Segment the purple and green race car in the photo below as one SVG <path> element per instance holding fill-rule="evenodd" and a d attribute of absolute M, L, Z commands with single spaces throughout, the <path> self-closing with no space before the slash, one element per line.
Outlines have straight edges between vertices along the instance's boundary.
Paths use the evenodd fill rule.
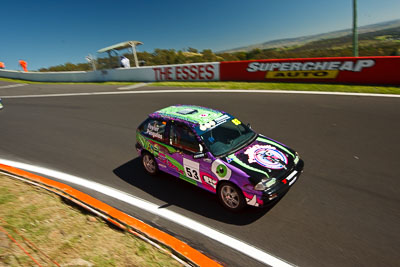
<path fill-rule="evenodd" d="M 297 152 L 278 142 L 254 132 L 248 125 L 244 125 L 239 119 L 225 112 L 203 107 L 190 105 L 177 105 L 164 108 L 151 114 L 138 128 L 136 134 L 136 149 L 141 156 L 144 169 L 151 175 L 155 175 L 160 170 L 170 174 L 216 194 L 224 207 L 232 211 L 237 211 L 248 205 L 259 207 L 284 194 L 297 179 L 303 170 L 304 163 Z"/>

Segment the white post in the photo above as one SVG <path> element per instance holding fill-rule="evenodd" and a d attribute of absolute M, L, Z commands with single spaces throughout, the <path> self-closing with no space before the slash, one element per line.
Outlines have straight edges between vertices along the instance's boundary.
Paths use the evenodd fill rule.
<path fill-rule="evenodd" d="M 86 60 L 93 65 L 92 66 L 93 71 L 96 71 L 95 60 L 91 54 L 90 53 L 87 57 L 86 55 Z"/>
<path fill-rule="evenodd" d="M 134 43 L 130 46 L 132 46 L 132 50 L 134 57 L 136 67 L 139 67 L 138 62 L 136 51 L 135 44 Z"/>

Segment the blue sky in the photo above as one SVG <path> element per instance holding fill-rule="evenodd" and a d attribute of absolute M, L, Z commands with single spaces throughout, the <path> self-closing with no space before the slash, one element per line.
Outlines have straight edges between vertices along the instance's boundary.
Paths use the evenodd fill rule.
<path fill-rule="evenodd" d="M 199 1 L 183 0 L 135 0 L 125 1 L 115 0 L 111 1 L 99 0 L 95 1 L 77 0 L 1 0 L 0 61 L 5 63 L 7 69 L 19 70 L 18 59 L 27 61 L 29 70 L 58 65 L 68 62 L 77 63 L 85 62 L 85 58 L 89 53 L 95 56 L 97 50 L 119 42 L 134 40 L 142 41 L 144 45 L 138 47 L 138 51 L 153 52 L 155 48 L 183 50 L 192 47 L 199 50 L 208 49 L 218 51 L 278 39 L 302 36 L 352 28 L 352 0 L 319 1 L 311 0 L 206 0 Z M 360 26 L 397 19 L 400 19 L 400 0 L 358 0 L 358 22 Z"/>

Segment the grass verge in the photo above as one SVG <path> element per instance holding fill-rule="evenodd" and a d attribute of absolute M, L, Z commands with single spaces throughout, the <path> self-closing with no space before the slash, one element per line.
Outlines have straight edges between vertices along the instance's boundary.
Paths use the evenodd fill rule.
<path fill-rule="evenodd" d="M 33 81 L 14 79 L 4 78 L 0 78 L 0 81 L 7 82 L 19 83 L 26 84 L 86 84 L 105 85 L 131 85 L 138 84 L 141 82 L 116 82 L 112 81 L 108 82 L 43 82 Z"/>
<path fill-rule="evenodd" d="M 326 84 L 306 83 L 282 83 L 260 82 L 219 82 L 156 82 L 150 83 L 146 86 L 182 87 L 185 88 L 202 88 L 219 89 L 263 90 L 277 90 L 300 91 L 311 91 L 334 92 L 357 93 L 393 94 L 400 94 L 400 86 L 383 86 L 361 85 Z M 138 84 L 141 82 L 102 82 L 80 83 L 47 83 L 12 79 L 0 78 L 0 81 L 34 84 L 87 84 L 110 85 L 131 85 Z"/>
<path fill-rule="evenodd" d="M 155 82 L 150 85 L 153 86 L 183 87 L 198 88 L 230 89 L 255 90 L 280 90 L 303 91 L 312 91 L 335 92 L 362 93 L 393 94 L 400 94 L 400 87 L 388 86 L 378 86 L 356 85 L 328 84 L 299 83 L 284 83 L 250 82 Z"/>
<path fill-rule="evenodd" d="M 58 196 L 45 190 L 14 179 L 0 173 L 0 226 L 4 229 L 43 266 L 56 266 L 36 249 L 18 235 L 19 233 L 47 255 L 52 260 L 63 266 L 183 266 L 174 259 L 145 242 L 130 234 L 111 227 L 102 220 L 73 206 L 69 205 Z M 26 266 L 36 266 L 32 259 L 27 256 L 4 232 L 0 231 L 0 266 Z"/>

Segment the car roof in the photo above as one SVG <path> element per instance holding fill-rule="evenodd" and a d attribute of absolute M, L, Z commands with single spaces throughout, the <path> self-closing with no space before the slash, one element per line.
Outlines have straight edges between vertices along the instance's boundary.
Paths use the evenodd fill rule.
<path fill-rule="evenodd" d="M 150 117 L 155 118 L 159 118 L 169 120 L 174 120 L 198 125 L 205 124 L 222 116 L 227 113 L 221 111 L 204 107 L 192 105 L 174 105 L 162 109 L 155 112 L 149 115 Z"/>

